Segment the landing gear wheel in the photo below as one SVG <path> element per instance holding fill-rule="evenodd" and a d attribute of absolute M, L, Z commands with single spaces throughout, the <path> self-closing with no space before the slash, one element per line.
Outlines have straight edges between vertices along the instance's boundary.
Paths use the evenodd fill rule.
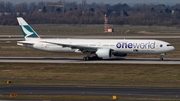
<path fill-rule="evenodd" d="M 160 56 L 160 60 L 163 61 L 164 60 L 163 57 L 165 54 L 166 53 L 162 53 Z"/>
<path fill-rule="evenodd" d="M 83 57 L 83 60 L 86 61 L 88 59 L 85 57 Z"/>
<path fill-rule="evenodd" d="M 88 57 L 83 57 L 83 60 L 86 61 L 90 60 L 90 58 Z"/>

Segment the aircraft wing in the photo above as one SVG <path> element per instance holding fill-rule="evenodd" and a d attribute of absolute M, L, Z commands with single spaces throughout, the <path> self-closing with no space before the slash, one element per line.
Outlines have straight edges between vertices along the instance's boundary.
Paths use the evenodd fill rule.
<path fill-rule="evenodd" d="M 58 45 L 64 47 L 68 47 L 72 49 L 79 49 L 80 51 L 84 53 L 87 52 L 96 52 L 98 47 L 93 47 L 78 45 L 69 44 L 59 43 L 52 42 L 44 41 L 40 41 L 43 42 L 51 44 Z"/>

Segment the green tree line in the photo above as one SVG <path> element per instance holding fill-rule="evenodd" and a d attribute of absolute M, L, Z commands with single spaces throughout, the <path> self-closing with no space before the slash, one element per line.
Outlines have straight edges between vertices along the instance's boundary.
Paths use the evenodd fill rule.
<path fill-rule="evenodd" d="M 113 5 L 102 3 L 92 3 L 90 4 L 86 3 L 86 0 L 82 0 L 82 3 L 73 2 L 62 0 L 61 0 L 57 2 L 37 2 L 39 3 L 33 2 L 30 3 L 24 2 L 16 4 L 9 2 L 0 1 L 0 25 L 17 25 L 17 21 L 15 17 L 20 16 L 22 17 L 28 21 L 28 23 L 35 24 L 103 24 L 104 22 L 104 17 L 105 13 L 107 15 L 109 24 L 128 25 L 145 25 L 150 26 L 154 25 L 165 26 L 179 26 L 180 24 L 180 4 L 176 4 L 171 6 L 167 5 L 159 4 L 136 4 L 133 6 L 129 6 L 128 4 L 118 3 Z"/>

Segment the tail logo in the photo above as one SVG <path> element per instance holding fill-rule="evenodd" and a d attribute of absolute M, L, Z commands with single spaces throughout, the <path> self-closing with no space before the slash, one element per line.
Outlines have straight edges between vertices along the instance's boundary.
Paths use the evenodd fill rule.
<path fill-rule="evenodd" d="M 30 26 L 26 25 L 20 25 L 25 38 L 39 38 L 39 37 L 36 33 L 35 31 L 34 33 L 34 31 Z"/>
<path fill-rule="evenodd" d="M 32 35 L 33 34 L 35 33 L 28 31 L 22 24 L 21 27 L 24 32 L 26 38 Z"/>

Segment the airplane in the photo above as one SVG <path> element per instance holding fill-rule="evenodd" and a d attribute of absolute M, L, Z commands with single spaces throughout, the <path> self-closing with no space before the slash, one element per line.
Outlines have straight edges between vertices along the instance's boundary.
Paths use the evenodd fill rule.
<path fill-rule="evenodd" d="M 17 17 L 18 22 L 23 35 L 24 35 L 25 40 L 23 41 L 17 41 L 17 45 L 29 47 L 35 49 L 52 52 L 70 52 L 81 53 L 86 55 L 83 59 L 83 60 L 88 61 L 88 60 L 105 59 L 110 59 L 113 55 L 117 57 L 124 57 L 128 55 L 126 54 L 160 54 L 160 60 L 163 60 L 163 57 L 166 53 L 174 50 L 174 46 L 167 42 L 159 40 L 141 39 L 72 39 L 68 38 L 64 39 L 47 39 L 41 38 L 22 17 Z"/>

